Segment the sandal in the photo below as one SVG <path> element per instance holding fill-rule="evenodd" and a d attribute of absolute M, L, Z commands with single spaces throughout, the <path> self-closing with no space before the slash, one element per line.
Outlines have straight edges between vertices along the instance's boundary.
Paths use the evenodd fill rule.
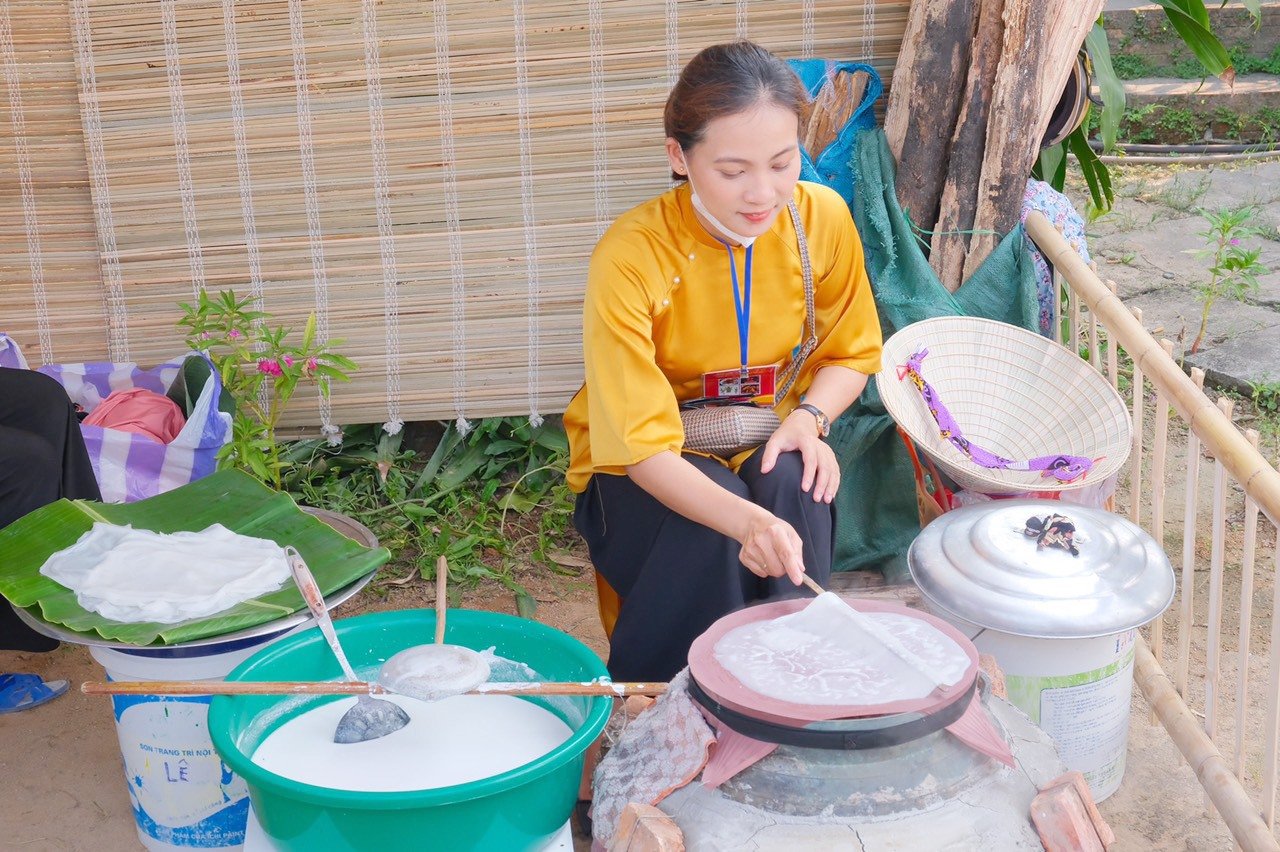
<path fill-rule="evenodd" d="M 2 673 L 0 677 L 0 714 L 12 713 L 30 709 L 50 701 L 66 692 L 68 688 L 68 682 L 64 680 L 45 681 L 37 675 L 22 673 Z"/>

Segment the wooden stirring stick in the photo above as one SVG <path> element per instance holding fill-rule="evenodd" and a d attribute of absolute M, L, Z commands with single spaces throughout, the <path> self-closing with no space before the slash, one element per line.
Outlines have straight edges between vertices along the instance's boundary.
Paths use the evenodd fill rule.
<path fill-rule="evenodd" d="M 446 596 L 446 589 L 448 569 L 446 556 L 442 554 L 437 560 L 436 585 L 436 611 L 435 644 L 444 644 L 447 605 Z"/>
<path fill-rule="evenodd" d="M 802 574 L 802 581 L 805 586 L 817 594 L 825 594 L 825 590 L 818 584 L 807 574 Z"/>
<path fill-rule="evenodd" d="M 177 696 L 228 695 L 372 695 L 396 694 L 379 684 L 355 681 L 298 682 L 294 681 L 195 681 L 191 682 L 155 681 L 82 682 L 81 693 L 93 695 L 154 695 Z M 623 697 L 634 695 L 656 696 L 666 692 L 669 684 L 660 682 L 615 682 L 494 682 L 482 684 L 467 694 L 508 695 L 606 696 Z"/>

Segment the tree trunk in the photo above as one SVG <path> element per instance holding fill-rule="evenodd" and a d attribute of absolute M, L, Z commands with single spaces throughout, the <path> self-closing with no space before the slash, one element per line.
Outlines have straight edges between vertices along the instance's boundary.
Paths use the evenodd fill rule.
<path fill-rule="evenodd" d="M 1013 0 L 1005 5 L 1003 16 L 1004 28 L 1001 58 L 992 93 L 985 148 L 979 180 L 970 251 L 964 264 L 963 279 L 967 279 L 989 255 L 999 240 L 1019 222 L 1022 199 L 1031 168 L 1039 154 L 1043 63 L 1045 52 L 1046 27 L 1049 11 L 1039 0 Z"/>
<path fill-rule="evenodd" d="M 891 87 L 885 122 L 886 138 L 898 166 L 896 183 L 899 202 L 919 228 L 930 228 L 937 219 L 939 200 L 946 177 L 952 136 L 960 108 L 975 29 L 974 0 L 917 0 L 912 4 Z"/>
<path fill-rule="evenodd" d="M 1001 56 L 1004 26 L 1002 14 L 1006 0 L 979 0 L 978 20 L 965 94 L 952 141 L 945 185 L 942 192 L 938 219 L 931 242 L 930 262 L 942 283 L 953 293 L 960 286 L 975 216 L 977 182 L 974 177 L 980 174 L 986 148 L 987 128 L 990 116 L 991 94 Z"/>

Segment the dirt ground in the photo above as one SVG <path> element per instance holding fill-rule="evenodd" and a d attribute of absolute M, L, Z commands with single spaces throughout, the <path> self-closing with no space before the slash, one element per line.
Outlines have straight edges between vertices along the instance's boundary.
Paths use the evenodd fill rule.
<path fill-rule="evenodd" d="M 0 671 L 29 671 L 73 682 L 71 693 L 34 711 L 0 717 L 0 850 L 122 851 L 138 849 L 108 698 L 84 696 L 74 688 L 84 681 L 101 679 L 102 673 L 83 647 L 66 647 L 47 655 L 0 653 Z M 1128 748 L 1128 765 L 1122 787 L 1100 807 L 1118 837 L 1117 852 L 1156 850 L 1226 850 L 1233 847 L 1222 821 L 1207 811 L 1202 790 L 1161 726 L 1150 724 L 1147 705 L 1135 690 Z M 1165 222 L 1188 216 L 1189 205 L 1236 197 L 1250 177 L 1225 170 L 1178 173 L 1137 171 L 1117 178 L 1119 201 L 1116 215 L 1090 228 L 1090 239 L 1108 277 L 1116 277 L 1126 298 L 1169 287 L 1171 272 L 1145 268 L 1141 250 Z M 1255 797 L 1262 786 L 1262 757 L 1269 642 L 1274 589 L 1272 563 L 1275 536 L 1264 522 L 1251 596 L 1252 618 L 1247 626 L 1249 681 L 1257 686 L 1245 697 L 1244 738 L 1245 785 Z M 1219 668 L 1218 745 L 1229 762 L 1234 760 L 1237 738 L 1236 707 L 1244 515 L 1239 487 L 1229 486 L 1225 524 L 1227 533 L 1222 608 L 1225 636 Z M 607 648 L 595 608 L 594 586 L 589 576 L 567 577 L 531 569 L 519 578 L 538 601 L 536 619 L 576 636 L 603 656 Z M 1198 488 L 1200 507 L 1192 590 L 1194 602 L 1189 649 L 1191 672 L 1205 672 L 1211 554 L 1209 542 L 1213 480 L 1212 461 L 1202 458 Z M 1164 544 L 1176 570 L 1181 573 L 1184 472 L 1188 467 L 1183 433 L 1175 429 L 1167 465 L 1167 523 Z M 420 581 L 399 587 L 384 587 L 384 596 L 367 592 L 338 610 L 340 618 L 367 611 L 433 606 L 433 591 Z M 465 608 L 515 612 L 511 594 L 497 587 L 466 593 L 450 603 Z M 1162 646 L 1165 670 L 1173 676 L 1179 652 L 1181 594 L 1167 613 Z M 1193 678 L 1188 689 L 1189 705 L 1203 718 L 1205 686 L 1202 676 Z M 1149 454 L 1154 411 L 1149 405 L 1145 419 Z M 1165 260 L 1178 259 L 1184 252 L 1162 250 L 1151 253 Z M 1268 458 L 1275 454 L 1275 436 L 1268 447 Z M 1258 187 L 1272 187 L 1271 180 L 1257 180 Z"/>
<path fill-rule="evenodd" d="M 7 850 L 66 852 L 138 849 L 108 699 L 83 695 L 73 689 L 69 694 L 39 709 L 0 718 L 0 846 Z M 1151 850 L 1214 850 L 1231 848 L 1222 822 L 1205 814 L 1199 786 L 1160 727 L 1148 726 L 1145 703 L 1135 694 L 1126 776 L 1122 788 L 1101 807 L 1118 837 L 1116 852 Z M 536 619 L 575 635 L 601 654 L 607 649 L 595 608 L 594 585 L 588 579 L 529 572 L 522 580 L 538 600 Z M 101 678 L 101 670 L 82 647 L 64 647 L 48 655 L 0 653 L 0 669 L 33 671 L 50 678 L 66 678 L 74 684 Z M 423 583 L 392 589 L 384 598 L 367 592 L 339 610 L 341 618 L 376 610 L 434 606 L 433 591 Z M 462 595 L 459 606 L 514 613 L 514 598 L 505 591 L 487 589 Z"/>
<path fill-rule="evenodd" d="M 37 710 L 0 717 L 0 849 L 7 850 L 122 850 L 138 849 L 108 698 L 81 695 L 75 688 L 82 681 L 101 679 L 101 670 L 83 647 L 66 646 L 48 655 L 0 653 L 0 671 L 32 671 L 49 678 L 65 678 L 74 684 L 71 693 Z M 1127 769 L 1121 788 L 1100 807 L 1118 837 L 1112 852 L 1144 852 L 1148 850 L 1225 850 L 1233 847 L 1222 821 L 1207 811 L 1202 789 L 1161 727 L 1149 723 L 1149 711 L 1138 690 L 1134 690 Z M 604 656 L 608 647 L 599 622 L 591 575 L 563 576 L 530 567 L 518 577 L 538 602 L 536 620 L 570 633 Z M 1238 488 L 1229 493 L 1222 618 L 1227 634 L 1220 666 L 1219 746 L 1231 761 L 1235 747 L 1235 699 L 1241 578 L 1239 567 L 1244 517 Z M 1202 457 L 1198 491 L 1201 506 L 1195 577 L 1191 671 L 1204 672 L 1210 554 L 1207 532 L 1213 488 L 1212 460 Z M 1185 435 L 1175 428 L 1169 450 L 1165 547 L 1178 571 L 1180 564 L 1186 459 Z M 337 610 L 340 618 L 365 612 L 434 606 L 434 587 L 419 581 L 370 589 Z M 1251 682 L 1265 684 L 1273 582 L 1260 561 L 1253 588 L 1250 656 Z M 1246 698 L 1246 783 L 1255 796 L 1260 788 L 1265 698 L 1257 688 Z M 491 586 L 468 592 L 453 591 L 452 606 L 515 613 L 514 597 L 503 588 Z M 1180 596 L 1166 615 L 1163 646 L 1166 671 L 1173 675 L 1179 651 Z M 1189 690 L 1191 706 L 1203 716 L 1204 681 L 1193 677 Z M 1265 523 L 1259 554 L 1273 553 L 1273 537 Z M 863 575 L 845 575 L 845 586 L 859 585 Z M 1154 418 L 1149 410 L 1145 419 L 1149 431 Z M 1145 488 L 1151 489 L 1149 463 Z M 587 848 L 580 835 L 577 848 Z"/>

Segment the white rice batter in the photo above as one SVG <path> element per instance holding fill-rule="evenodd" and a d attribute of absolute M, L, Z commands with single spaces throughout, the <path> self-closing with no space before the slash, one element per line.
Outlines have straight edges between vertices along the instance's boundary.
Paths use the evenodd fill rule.
<path fill-rule="evenodd" d="M 393 792 L 431 789 L 479 780 L 514 769 L 546 754 L 572 736 L 570 728 L 556 716 L 533 703 L 510 696 L 459 695 L 431 703 L 396 695 L 381 696 L 403 707 L 411 717 L 411 724 L 385 737 L 354 744 L 336 744 L 331 739 L 339 719 L 355 702 L 354 698 L 331 702 L 298 715 L 270 734 L 253 754 L 253 762 L 273 773 L 295 781 L 333 789 L 370 792 Z"/>
<path fill-rule="evenodd" d="M 804 609 L 775 619 L 749 623 L 731 630 L 717 642 L 712 653 L 723 668 L 754 692 L 774 699 L 812 705 L 863 705 L 924 698 L 938 686 L 956 683 L 968 669 L 969 658 L 956 642 L 922 619 L 886 612 L 856 613 L 832 593 L 819 596 Z"/>
<path fill-rule="evenodd" d="M 98 522 L 73 545 L 50 556 L 39 572 L 74 591 L 81 606 L 112 620 L 125 623 L 154 622 L 170 624 L 211 615 L 281 587 L 291 577 L 282 547 L 272 541 L 241 535 L 215 523 L 201 532 L 162 533 Z"/>

